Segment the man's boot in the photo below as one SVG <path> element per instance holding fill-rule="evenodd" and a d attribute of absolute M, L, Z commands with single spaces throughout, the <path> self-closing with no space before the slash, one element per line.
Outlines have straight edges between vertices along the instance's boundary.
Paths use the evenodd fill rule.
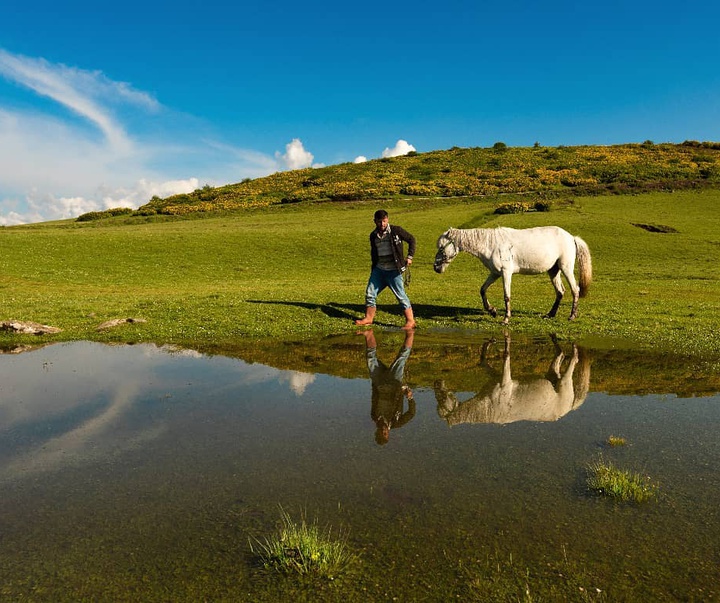
<path fill-rule="evenodd" d="M 376 312 L 376 306 L 367 306 L 365 312 L 365 317 L 362 319 L 358 319 L 354 321 L 356 325 L 361 326 L 368 325 L 372 325 Z"/>
<path fill-rule="evenodd" d="M 404 312 L 406 320 L 406 324 L 401 328 L 405 330 L 411 330 L 417 327 L 412 308 L 407 308 Z"/>

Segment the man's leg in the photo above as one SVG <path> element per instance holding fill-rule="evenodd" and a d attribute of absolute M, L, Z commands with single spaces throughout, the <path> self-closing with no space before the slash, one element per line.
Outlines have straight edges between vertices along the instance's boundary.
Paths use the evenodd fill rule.
<path fill-rule="evenodd" d="M 405 325 L 402 328 L 406 330 L 414 329 L 416 327 L 416 323 L 410 301 L 405 291 L 402 273 L 397 272 L 395 276 L 389 280 L 389 284 L 388 285 L 403 309 L 406 321 Z"/>
<path fill-rule="evenodd" d="M 366 305 L 364 318 L 355 320 L 355 324 L 359 326 L 367 326 L 373 323 L 376 312 L 376 302 L 378 294 L 387 286 L 381 270 L 375 267 L 371 272 L 366 289 L 365 304 Z"/>

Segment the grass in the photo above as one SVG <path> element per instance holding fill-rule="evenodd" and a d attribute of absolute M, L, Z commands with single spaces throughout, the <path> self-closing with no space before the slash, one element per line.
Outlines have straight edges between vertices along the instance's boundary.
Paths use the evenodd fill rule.
<path fill-rule="evenodd" d="M 627 444 L 625 437 L 610 435 L 606 442 L 608 446 L 613 448 L 616 447 L 621 447 Z"/>
<path fill-rule="evenodd" d="M 355 557 L 348 549 L 346 537 L 342 535 L 334 536 L 330 527 L 321 530 L 316 521 L 308 524 L 304 516 L 299 523 L 293 521 L 287 512 L 281 509 L 281 525 L 279 533 L 262 541 L 256 539 L 250 543 L 253 553 L 257 553 L 264 567 L 286 573 L 313 574 L 332 579 L 342 572 L 354 561 Z"/>
<path fill-rule="evenodd" d="M 224 348 L 242 339 L 295 338 L 352 331 L 352 319 L 362 314 L 364 289 L 369 270 L 368 232 L 373 228 L 372 215 L 380 202 L 289 204 L 193 219 L 151 217 L 140 219 L 123 216 L 92 222 L 57 222 L 0 229 L 0 320 L 31 320 L 64 329 L 59 335 L 36 337 L 0 332 L 0 345 L 79 340 L 168 343 L 183 346 Z M 558 225 L 586 239 L 593 255 L 594 280 L 589 297 L 580 301 L 578 321 L 568 322 L 569 300 L 564 300 L 556 320 L 541 320 L 553 301 L 553 292 L 546 275 L 514 277 L 512 331 L 533 336 L 553 334 L 564 340 L 625 341 L 638 349 L 669 352 L 706 359 L 720 359 L 720 339 L 715 336 L 720 308 L 720 190 L 635 195 L 578 197 L 549 211 L 496 216 L 492 201 L 464 200 L 400 200 L 384 203 L 392 220 L 417 235 L 418 245 L 409 292 L 421 329 L 446 328 L 502 333 L 500 321 L 482 312 L 478 292 L 486 271 L 476 259 L 461 253 L 442 277 L 431 270 L 437 236 L 450 226 L 471 227 Z M 390 292 L 384 292 L 379 299 L 378 324 L 395 327 L 402 324 L 402 315 Z M 107 320 L 133 317 L 147 320 L 98 333 L 97 326 Z M 632 224 L 665 224 L 677 233 L 653 233 Z M 502 306 L 502 288 L 498 282 L 489 291 L 490 302 Z"/>
<path fill-rule="evenodd" d="M 637 473 L 617 468 L 611 463 L 600 459 L 589 464 L 587 468 L 587 485 L 590 490 L 601 495 L 613 498 L 622 502 L 628 502 L 641 503 L 656 499 L 659 487 L 648 478 Z"/>

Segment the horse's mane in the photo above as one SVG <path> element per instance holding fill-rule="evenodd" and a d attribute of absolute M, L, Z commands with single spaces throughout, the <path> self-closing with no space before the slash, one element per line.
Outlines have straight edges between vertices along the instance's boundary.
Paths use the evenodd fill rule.
<path fill-rule="evenodd" d="M 464 229 L 450 228 L 447 235 L 456 243 L 458 250 L 467 252 L 474 255 L 481 254 L 487 249 L 495 246 L 501 239 L 506 228 L 502 227 L 486 228 Z"/>

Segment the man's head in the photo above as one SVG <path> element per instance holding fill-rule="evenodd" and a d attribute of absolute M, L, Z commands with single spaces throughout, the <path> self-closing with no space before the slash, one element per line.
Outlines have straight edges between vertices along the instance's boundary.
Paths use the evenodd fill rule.
<path fill-rule="evenodd" d="M 387 228 L 389 221 L 388 212 L 382 209 L 375 211 L 374 218 L 374 222 L 379 231 L 383 231 Z"/>
<path fill-rule="evenodd" d="M 390 426 L 381 419 L 377 419 L 376 423 L 375 442 L 379 445 L 383 445 L 387 444 L 389 440 L 390 430 Z"/>

